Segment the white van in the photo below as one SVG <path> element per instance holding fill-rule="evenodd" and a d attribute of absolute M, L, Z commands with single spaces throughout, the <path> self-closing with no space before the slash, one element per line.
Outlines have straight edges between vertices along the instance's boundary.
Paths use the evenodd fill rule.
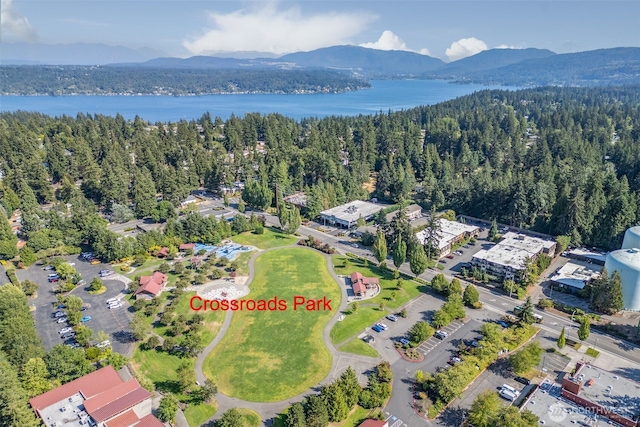
<path fill-rule="evenodd" d="M 501 390 L 505 390 L 517 396 L 519 395 L 519 391 L 518 391 L 513 387 L 510 386 L 506 384 L 503 384 Z"/>
<path fill-rule="evenodd" d="M 508 390 L 503 388 L 503 389 L 500 390 L 499 395 L 503 398 L 509 401 L 513 402 L 517 397 L 517 395 Z"/>

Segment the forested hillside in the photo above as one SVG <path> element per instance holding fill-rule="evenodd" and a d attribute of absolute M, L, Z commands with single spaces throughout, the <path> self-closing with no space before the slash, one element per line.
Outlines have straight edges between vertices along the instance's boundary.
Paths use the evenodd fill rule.
<path fill-rule="evenodd" d="M 101 95 L 123 94 L 128 95 L 199 95 L 229 93 L 337 93 L 371 87 L 368 83 L 345 74 L 327 70 L 294 70 L 272 69 L 183 69 L 139 67 L 135 66 L 123 67 L 97 66 L 40 66 L 25 65 L 0 67 L 0 94 L 37 95 L 68 95 L 72 94 Z"/>
<path fill-rule="evenodd" d="M 166 234 L 196 241 L 216 241 L 230 232 L 227 222 L 217 223 L 214 218 L 200 219 L 195 214 L 175 223 L 174 208 L 194 189 L 203 187 L 213 191 L 240 179 L 247 183 L 244 200 L 260 209 L 275 204 L 274 185 L 287 194 L 300 189 L 309 193 L 308 216 L 349 200 L 369 197 L 362 184 L 375 182 L 375 196 L 393 201 L 413 197 L 427 209 L 433 206 L 558 235 L 570 235 L 574 244 L 589 244 L 609 249 L 619 247 L 623 231 L 640 219 L 640 88 L 546 88 L 518 91 L 484 91 L 441 104 L 396 113 L 296 121 L 279 115 L 234 117 L 224 122 L 207 113 L 192 123 L 150 124 L 140 118 L 127 122 L 122 117 L 86 116 L 52 118 L 38 114 L 18 113 L 0 115 L 0 201 L 9 215 L 20 208 L 29 250 L 37 251 L 63 245 L 77 246 L 85 240 L 107 260 L 141 252 L 154 243 L 152 235 L 142 233 L 137 239 L 121 239 L 107 230 L 97 210 L 131 206 L 135 215 L 168 222 Z M 15 241 L 8 227 L 0 227 L 0 259 L 15 256 Z M 43 203 L 54 203 L 52 209 L 40 209 Z M 6 224 L 4 212 L 0 211 L 0 221 Z M 163 196 L 163 202 L 156 202 L 156 194 Z"/>

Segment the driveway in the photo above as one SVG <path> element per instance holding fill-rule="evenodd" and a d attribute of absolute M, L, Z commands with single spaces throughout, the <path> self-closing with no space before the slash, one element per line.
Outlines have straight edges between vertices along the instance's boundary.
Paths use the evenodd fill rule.
<path fill-rule="evenodd" d="M 106 300 L 121 295 L 124 288 L 123 282 L 116 280 L 103 280 L 107 290 L 101 295 L 89 295 L 87 288 L 92 279 L 98 276 L 98 272 L 103 269 L 111 269 L 111 265 L 105 264 L 92 265 L 77 258 L 76 256 L 65 257 L 71 262 L 75 262 L 75 267 L 87 283 L 86 287 L 77 287 L 70 294 L 80 297 L 89 308 L 81 314 L 89 315 L 93 318 L 84 324 L 96 333 L 101 330 L 109 334 L 113 350 L 129 356 L 134 344 L 129 340 L 128 325 L 133 316 L 129 305 L 126 301 L 120 309 L 108 310 Z M 53 317 L 57 300 L 56 296 L 53 292 L 54 284 L 48 283 L 47 276 L 50 272 L 43 270 L 43 265 L 35 265 L 25 270 L 18 270 L 17 273 L 20 280 L 30 280 L 40 285 L 37 298 L 30 300 L 30 304 L 35 308 L 33 312 L 37 330 L 46 349 L 50 350 L 55 344 L 63 343 L 57 332 L 68 324 L 58 324 Z"/>
<path fill-rule="evenodd" d="M 2 285 L 10 283 L 8 276 L 7 277 L 6 271 L 2 265 L 0 265 L 0 285 Z"/>

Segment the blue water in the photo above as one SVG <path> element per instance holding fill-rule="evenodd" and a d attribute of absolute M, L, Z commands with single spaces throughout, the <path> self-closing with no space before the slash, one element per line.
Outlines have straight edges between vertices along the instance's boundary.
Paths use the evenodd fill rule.
<path fill-rule="evenodd" d="M 101 114 L 111 116 L 119 113 L 127 119 L 132 119 L 137 115 L 152 122 L 173 122 L 183 119 L 198 119 L 206 112 L 225 120 L 233 113 L 238 116 L 253 112 L 266 113 L 276 112 L 296 119 L 308 117 L 349 116 L 407 109 L 422 105 L 429 105 L 448 100 L 488 88 L 481 85 L 461 85 L 433 80 L 379 80 L 371 82 L 371 89 L 339 94 L 312 94 L 290 95 L 257 94 L 186 96 L 182 97 L 164 96 L 0 96 L 0 111 L 34 111 L 53 116 L 69 115 L 74 116 L 78 113 Z"/>

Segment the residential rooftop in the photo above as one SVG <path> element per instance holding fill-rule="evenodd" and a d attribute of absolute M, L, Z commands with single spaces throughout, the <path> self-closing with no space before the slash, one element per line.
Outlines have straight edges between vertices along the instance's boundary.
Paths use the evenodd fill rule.
<path fill-rule="evenodd" d="M 440 228 L 438 243 L 438 249 L 441 250 L 449 246 L 460 238 L 463 234 L 472 234 L 477 231 L 480 227 L 465 224 L 455 221 L 451 221 L 443 218 L 439 218 L 438 221 Z M 425 244 L 426 240 L 427 240 L 428 230 L 426 229 L 415 234 L 420 243 Z"/>
<path fill-rule="evenodd" d="M 526 268 L 526 264 L 529 259 L 534 258 L 540 253 L 544 251 L 550 251 L 556 244 L 556 242 L 526 235 L 512 232 L 508 232 L 503 235 L 502 240 L 488 250 L 480 250 L 473 256 L 474 260 L 484 260 L 492 264 L 500 265 L 509 267 L 515 270 L 522 270 Z"/>

